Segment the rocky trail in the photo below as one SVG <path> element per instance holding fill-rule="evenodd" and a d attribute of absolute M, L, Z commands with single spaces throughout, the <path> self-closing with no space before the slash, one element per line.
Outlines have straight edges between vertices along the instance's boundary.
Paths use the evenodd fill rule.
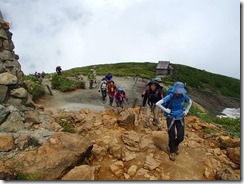
<path fill-rule="evenodd" d="M 180 152 L 175 161 L 169 161 L 167 146 L 168 138 L 165 119 L 160 115 L 162 123 L 162 131 L 157 131 L 156 127 L 151 124 L 149 128 L 142 127 L 147 117 L 143 109 L 140 113 L 141 93 L 147 81 L 126 77 L 114 77 L 113 79 L 118 86 L 124 86 L 130 101 L 124 109 L 108 106 L 108 100 L 104 105 L 97 87 L 91 90 L 85 89 L 64 93 L 52 89 L 53 95 L 47 94 L 37 102 L 33 102 L 33 98 L 29 91 L 33 88 L 27 85 L 24 80 L 25 76 L 19 62 L 19 56 L 15 53 L 9 24 L 0 15 L 0 66 L 1 70 L 0 77 L 0 180 L 90 180 L 98 180 L 102 181 L 115 180 L 179 180 L 183 181 L 202 180 L 240 180 L 240 138 L 233 137 L 223 130 L 220 125 L 213 123 L 207 123 L 196 117 L 188 115 L 185 119 L 185 139 L 179 148 Z M 220 99 L 214 96 L 209 104 L 209 95 L 203 98 L 192 94 L 192 99 L 202 99 L 205 108 L 212 104 L 212 110 L 215 110 L 219 103 L 213 103 Z M 228 104 L 239 107 L 239 102 L 232 101 L 221 97 L 222 107 L 233 107 Z M 44 79 L 43 84 L 51 87 L 49 79 Z M 135 101 L 137 106 L 132 107 Z M 223 110 L 221 106 L 218 112 Z"/>
<path fill-rule="evenodd" d="M 53 90 L 53 96 L 47 95 L 37 103 L 45 108 L 45 110 L 50 111 L 58 117 L 62 111 L 63 119 L 71 119 L 76 122 L 80 120 L 75 119 L 85 111 L 88 117 L 83 126 L 74 125 L 77 132 L 90 139 L 93 143 L 93 154 L 89 162 L 89 165 L 96 168 L 96 175 L 94 176 L 96 180 L 208 180 L 216 179 L 216 176 L 222 179 L 227 178 L 227 180 L 238 179 L 238 166 L 229 159 L 226 155 L 226 149 L 221 150 L 219 140 L 232 142 L 226 144 L 233 144 L 233 140 L 222 132 L 217 125 L 208 125 L 197 118 L 192 116 L 186 117 L 186 137 L 180 148 L 180 153 L 176 158 L 176 162 L 169 161 L 167 148 L 168 140 L 165 117 L 161 116 L 162 126 L 162 131 L 157 131 L 155 127 L 151 124 L 149 129 L 143 128 L 143 124 L 147 115 L 143 112 L 138 116 L 140 107 L 130 108 L 135 98 L 140 99 L 140 95 L 145 85 L 145 81 L 137 81 L 133 78 L 113 77 L 117 86 L 125 86 L 128 95 L 130 99 L 130 103 L 126 105 L 126 109 L 110 108 L 107 100 L 106 104 L 102 104 L 101 97 L 97 87 L 93 89 L 80 89 L 72 92 L 64 93 L 59 91 Z M 204 128 L 212 128 L 218 131 L 213 135 L 204 132 Z M 73 173 L 72 177 L 65 179 L 83 179 L 78 173 Z M 124 126 L 117 125 L 119 121 L 124 123 Z M 43 84 L 50 84 L 47 79 Z M 90 124 L 85 126 L 86 122 Z"/>
<path fill-rule="evenodd" d="M 4 180 L 93 180 L 105 181 L 112 180 L 179 180 L 183 181 L 216 180 L 240 180 L 240 138 L 233 138 L 218 125 L 214 123 L 209 124 L 194 116 L 186 116 L 185 121 L 185 139 L 179 148 L 180 152 L 175 161 L 169 160 L 169 152 L 167 148 L 168 140 L 165 117 L 160 114 L 160 119 L 163 123 L 161 132 L 151 123 L 149 128 L 142 127 L 147 116 L 143 109 L 140 113 L 140 99 L 134 109 L 132 105 L 135 98 L 141 99 L 140 95 L 145 85 L 145 81 L 119 77 L 114 79 L 118 86 L 124 85 L 129 98 L 129 102 L 124 109 L 108 106 L 108 102 L 103 104 L 97 88 L 78 90 L 71 92 L 63 93 L 59 91 L 53 90 L 53 95 L 48 94 L 35 104 L 36 108 L 23 107 L 22 111 L 18 110 L 12 106 L 1 107 L 2 112 L 12 112 L 0 126 L 0 151 L 0 178 Z M 45 80 L 43 85 L 50 84 L 49 80 Z"/>

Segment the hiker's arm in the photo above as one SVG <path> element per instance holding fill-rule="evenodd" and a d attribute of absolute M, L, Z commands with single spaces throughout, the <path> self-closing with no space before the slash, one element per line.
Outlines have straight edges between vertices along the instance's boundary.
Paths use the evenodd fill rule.
<path fill-rule="evenodd" d="M 145 107 L 145 105 L 147 101 L 148 96 L 147 92 L 144 94 L 142 106 Z"/>
<path fill-rule="evenodd" d="M 162 104 L 164 103 L 164 99 L 166 102 L 166 97 L 162 99 L 157 102 L 156 105 L 157 106 L 162 110 L 167 113 L 170 114 L 171 112 L 171 110 L 167 108 L 165 108 Z"/>
<path fill-rule="evenodd" d="M 189 103 L 184 112 L 183 112 L 185 116 L 188 114 L 190 107 L 191 109 L 192 104 L 192 100 L 190 98 Z"/>
<path fill-rule="evenodd" d="M 102 83 L 101 82 L 98 88 L 98 92 L 100 92 Z"/>

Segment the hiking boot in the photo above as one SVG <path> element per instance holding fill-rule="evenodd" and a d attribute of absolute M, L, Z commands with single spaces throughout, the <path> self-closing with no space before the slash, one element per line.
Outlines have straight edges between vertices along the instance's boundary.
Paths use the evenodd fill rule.
<path fill-rule="evenodd" d="M 171 161 L 175 161 L 175 153 L 170 153 L 169 158 Z"/>
<path fill-rule="evenodd" d="M 180 152 L 178 146 L 176 146 L 176 155 L 179 155 Z"/>
<path fill-rule="evenodd" d="M 151 123 L 155 126 L 157 126 L 156 122 L 154 121 Z"/>

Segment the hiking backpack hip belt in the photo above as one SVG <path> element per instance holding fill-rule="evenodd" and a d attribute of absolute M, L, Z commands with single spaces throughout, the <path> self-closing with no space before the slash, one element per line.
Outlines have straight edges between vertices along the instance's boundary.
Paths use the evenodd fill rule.
<path fill-rule="evenodd" d="M 168 128 L 168 131 L 171 129 L 176 119 L 176 117 L 173 117 L 171 122 Z M 184 124 L 183 118 L 181 119 L 179 119 L 183 128 Z"/>

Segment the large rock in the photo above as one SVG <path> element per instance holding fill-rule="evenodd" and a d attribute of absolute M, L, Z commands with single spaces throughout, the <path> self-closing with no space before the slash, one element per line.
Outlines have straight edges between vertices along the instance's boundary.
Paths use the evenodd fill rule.
<path fill-rule="evenodd" d="M 62 180 L 77 180 L 75 181 L 80 180 L 95 180 L 96 167 L 92 167 L 88 165 L 80 165 L 82 166 L 78 166 L 73 169 L 69 172 L 63 177 L 62 176 Z"/>
<path fill-rule="evenodd" d="M 11 113 L 4 122 L 0 126 L 0 131 L 5 132 L 16 132 L 24 129 L 25 128 L 23 123 L 24 119 L 23 118 L 18 111 L 15 111 Z"/>
<path fill-rule="evenodd" d="M 0 85 L 12 85 L 17 84 L 18 81 L 16 76 L 7 72 L 3 72 L 5 73 L 1 73 L 0 76 Z"/>
<path fill-rule="evenodd" d="M 11 134 L 1 133 L 0 136 L 0 152 L 6 152 L 12 150 L 14 147 L 15 149 L 14 139 L 12 135 Z"/>
<path fill-rule="evenodd" d="M 227 168 L 226 169 L 222 169 L 217 171 L 215 177 L 216 180 L 228 180 L 226 181 L 240 180 L 240 176 L 235 173 L 231 170 Z"/>
<path fill-rule="evenodd" d="M 27 90 L 23 88 L 16 88 L 18 89 L 14 89 L 10 91 L 11 96 L 18 98 L 26 98 L 28 94 Z"/>
<path fill-rule="evenodd" d="M 140 137 L 141 137 L 138 133 L 133 130 L 129 131 L 127 131 L 123 133 L 121 137 L 123 142 L 125 143 L 123 144 L 126 144 L 128 149 L 132 151 L 138 151 L 140 150 L 139 145 L 140 141 Z"/>
<path fill-rule="evenodd" d="M 8 109 L 5 107 L 1 105 L 0 106 L 0 124 L 3 122 L 10 113 L 9 109 Z"/>
<path fill-rule="evenodd" d="M 118 119 L 118 124 L 122 127 L 128 130 L 133 130 L 135 126 L 135 122 L 136 116 L 133 110 L 129 109 L 128 110 L 121 112 L 120 117 Z"/>
<path fill-rule="evenodd" d="M 231 161 L 239 165 L 240 165 L 240 157 L 241 159 L 240 154 L 240 147 L 235 147 L 237 148 L 227 148 L 226 152 L 228 153 L 226 154 L 230 159 Z"/>
<path fill-rule="evenodd" d="M 61 132 L 56 133 L 47 141 L 40 147 L 26 153 L 20 153 L 16 155 L 10 160 L 5 163 L 6 170 L 13 170 L 18 173 L 21 171 L 28 174 L 39 174 L 37 179 L 44 180 L 55 180 L 60 179 L 72 168 L 82 163 L 86 157 L 90 155 L 93 146 L 88 139 L 83 137 L 76 134 L 72 134 Z"/>
<path fill-rule="evenodd" d="M 240 138 L 235 138 L 233 139 L 228 136 L 220 136 L 219 141 L 220 139 L 220 145 L 221 143 L 220 147 L 225 149 L 227 148 L 231 148 L 240 147 Z"/>
<path fill-rule="evenodd" d="M 160 163 L 161 162 L 157 162 L 154 158 L 150 156 L 146 156 L 146 161 L 145 159 L 144 167 L 145 169 L 149 169 L 150 171 L 154 170 L 159 167 Z"/>
<path fill-rule="evenodd" d="M 37 110 L 31 109 L 29 109 L 25 111 L 25 118 L 26 122 L 29 122 L 34 124 L 38 124 L 40 123 L 39 112 Z"/>
<path fill-rule="evenodd" d="M 12 52 L 7 50 L 2 50 L 4 51 L 0 52 L 0 58 L 5 61 L 8 60 L 12 60 L 14 56 Z"/>
<path fill-rule="evenodd" d="M 8 87 L 4 85 L 0 85 L 0 103 L 4 103 L 6 101 L 9 94 L 8 93 Z"/>

